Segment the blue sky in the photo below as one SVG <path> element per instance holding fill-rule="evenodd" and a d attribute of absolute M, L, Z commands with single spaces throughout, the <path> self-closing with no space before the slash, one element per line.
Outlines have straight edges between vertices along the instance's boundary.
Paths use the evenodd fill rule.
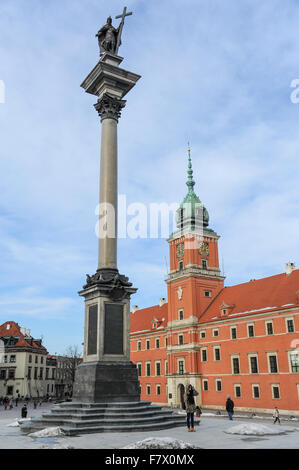
<path fill-rule="evenodd" d="M 86 273 L 94 274 L 97 266 L 96 214 L 99 187 L 100 121 L 93 107 L 96 98 L 86 94 L 80 85 L 99 59 L 96 33 L 110 15 L 114 17 L 122 12 L 124 4 L 135 14 L 127 19 L 119 53 L 124 57 L 123 68 L 141 74 L 142 78 L 127 96 L 127 104 L 119 124 L 119 193 L 126 195 L 128 203 L 181 202 L 186 194 L 187 142 L 191 142 L 196 192 L 210 212 L 210 226 L 221 236 L 219 246 L 228 285 L 283 272 L 286 261 L 298 262 L 299 217 L 298 212 L 299 194 L 298 131 L 299 105 L 291 102 L 291 81 L 299 77 L 299 5 L 297 1 L 255 0 L 158 0 L 112 1 L 90 0 L 2 0 L 0 6 L 0 78 L 5 84 L 5 103 L 0 105 L 0 322 L 14 320 L 31 330 L 34 336 L 42 336 L 50 353 L 63 353 L 67 346 L 83 342 L 83 301 L 77 294 L 84 283 Z M 159 297 L 166 297 L 165 275 L 168 245 L 165 239 L 119 240 L 119 270 L 127 275 L 139 290 L 131 302 L 141 308 L 158 303 Z"/>

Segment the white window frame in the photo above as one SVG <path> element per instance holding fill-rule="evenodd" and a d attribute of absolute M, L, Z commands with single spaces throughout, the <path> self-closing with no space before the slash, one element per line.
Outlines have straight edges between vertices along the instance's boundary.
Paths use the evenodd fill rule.
<path fill-rule="evenodd" d="M 161 377 L 162 373 L 161 365 L 161 361 L 160 360 L 156 360 L 155 363 L 155 376 L 157 377 Z M 157 367 L 158 363 L 160 367 L 160 375 L 157 374 Z"/>
<path fill-rule="evenodd" d="M 274 334 L 274 327 L 273 320 L 270 320 L 265 322 L 266 334 L 268 336 L 273 336 Z M 268 326 L 266 325 L 271 324 L 272 326 L 272 332 L 270 335 L 268 332 Z"/>
<path fill-rule="evenodd" d="M 248 354 L 249 368 L 249 373 L 253 375 L 255 375 L 259 374 L 259 365 L 258 354 L 256 353 L 252 354 Z M 250 359 L 253 357 L 256 357 L 257 361 L 257 372 L 252 372 L 251 361 Z"/>
<path fill-rule="evenodd" d="M 184 334 L 178 334 L 178 345 L 181 346 L 185 344 L 184 341 Z M 182 338 L 182 342 L 179 341 L 181 341 L 180 338 Z"/>
<path fill-rule="evenodd" d="M 184 320 L 184 309 L 182 308 L 181 307 L 178 311 L 178 320 L 180 321 Z M 182 319 L 181 317 L 182 315 Z"/>
<path fill-rule="evenodd" d="M 260 386 L 260 384 L 255 384 L 257 383 L 253 384 L 252 385 L 252 398 L 256 400 L 257 400 L 261 399 Z M 257 387 L 259 392 L 259 397 L 255 397 L 254 394 L 254 388 Z"/>
<path fill-rule="evenodd" d="M 157 396 L 161 396 L 161 384 L 156 384 L 156 394 Z M 160 391 L 160 393 L 158 393 L 158 392 L 158 387 Z"/>
<path fill-rule="evenodd" d="M 206 330 L 201 330 L 200 333 L 200 337 L 201 339 L 205 339 L 206 337 Z M 204 337 L 201 335 L 204 334 Z"/>
<path fill-rule="evenodd" d="M 247 334 L 248 338 L 252 338 L 255 337 L 255 327 L 254 323 L 251 323 L 247 324 Z M 253 327 L 253 336 L 250 336 L 249 331 L 249 327 Z"/>
<path fill-rule="evenodd" d="M 236 384 L 234 384 L 234 394 L 235 398 L 242 398 L 242 387 L 240 383 Z M 236 389 L 237 387 L 240 388 L 240 396 L 237 396 Z"/>
<path fill-rule="evenodd" d="M 267 352 L 267 358 L 268 366 L 268 370 L 269 374 L 278 374 L 279 372 L 278 356 L 277 352 L 273 351 L 275 352 Z M 270 356 L 275 356 L 276 358 L 277 371 L 275 372 L 271 372 L 270 361 Z"/>
<path fill-rule="evenodd" d="M 147 377 L 151 377 L 152 371 L 151 365 L 151 361 L 146 361 L 145 364 L 145 376 Z M 150 375 L 148 375 L 148 372 L 147 367 L 149 364 L 150 366 Z"/>
<path fill-rule="evenodd" d="M 185 359 L 183 358 L 177 358 L 177 373 L 180 375 L 184 375 L 186 372 L 185 363 Z M 184 363 L 183 364 L 183 374 L 180 373 L 180 362 Z"/>
<path fill-rule="evenodd" d="M 138 376 L 141 377 L 142 377 L 142 362 L 137 362 L 136 365 L 138 373 Z M 141 369 L 141 373 L 139 376 L 139 366 Z"/>
<path fill-rule="evenodd" d="M 222 379 L 219 378 L 215 380 L 215 384 L 216 392 L 221 393 L 223 392 L 222 383 Z M 220 382 L 221 386 L 221 389 L 219 390 L 218 391 L 217 384 L 218 383 Z"/>
<path fill-rule="evenodd" d="M 231 356 L 231 365 L 232 375 L 240 375 L 241 371 L 240 364 L 240 355 L 238 354 L 234 354 L 232 355 Z M 234 359 L 238 359 L 239 367 L 239 373 L 235 373 L 234 370 L 234 366 L 233 361 Z"/>
<path fill-rule="evenodd" d="M 230 329 L 230 337 L 233 341 L 234 340 L 238 338 L 237 331 L 237 326 L 231 326 Z M 233 338 L 232 331 L 232 330 L 236 330 L 236 338 Z"/>
<path fill-rule="evenodd" d="M 213 328 L 213 337 L 219 337 L 219 328 L 215 328 L 214 330 Z M 215 332 L 217 332 L 217 335 L 215 335 Z"/>
<path fill-rule="evenodd" d="M 221 360 L 221 347 L 218 345 L 214 346 L 213 345 L 213 349 L 214 361 L 216 362 L 220 362 Z M 216 359 L 216 350 L 219 350 L 219 354 L 220 358 L 218 359 Z"/>
<path fill-rule="evenodd" d="M 208 379 L 203 379 L 203 384 L 202 388 L 203 386 L 203 391 L 205 392 L 209 391 L 209 384 Z M 205 384 L 207 384 L 207 389 L 205 389 Z"/>
<path fill-rule="evenodd" d="M 205 348 L 201 348 L 201 362 L 208 362 L 208 356 L 207 347 L 203 347 Z M 206 360 L 203 359 L 203 351 L 207 352 L 206 353 Z"/>
<path fill-rule="evenodd" d="M 295 333 L 295 324 L 294 317 L 287 317 L 286 319 L 285 317 L 286 333 L 289 334 Z M 293 332 L 289 332 L 288 329 L 288 321 L 292 321 L 293 325 Z"/>
<path fill-rule="evenodd" d="M 281 398 L 280 388 L 280 384 L 278 383 L 274 383 L 276 384 L 271 384 L 272 399 L 276 400 L 280 400 Z M 278 398 L 274 397 L 274 387 L 277 388 L 278 388 L 279 392 L 279 396 Z"/>

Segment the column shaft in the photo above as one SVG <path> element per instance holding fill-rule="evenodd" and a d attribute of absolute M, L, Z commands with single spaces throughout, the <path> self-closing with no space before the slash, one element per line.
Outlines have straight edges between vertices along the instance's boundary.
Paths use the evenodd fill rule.
<path fill-rule="evenodd" d="M 107 231 L 104 239 L 100 233 L 99 244 L 99 250 L 98 269 L 105 268 L 117 269 L 117 218 L 118 196 L 118 168 L 117 161 L 118 157 L 117 152 L 117 120 L 110 118 L 105 118 L 102 122 L 101 153 L 100 176 L 100 200 L 101 208 L 103 208 L 103 204 L 107 204 L 108 215 L 107 219 Z M 114 211 L 110 212 L 112 207 Z"/>

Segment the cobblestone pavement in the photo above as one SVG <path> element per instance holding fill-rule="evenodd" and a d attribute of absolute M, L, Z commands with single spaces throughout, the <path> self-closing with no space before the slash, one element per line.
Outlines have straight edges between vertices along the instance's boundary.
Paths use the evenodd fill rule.
<path fill-rule="evenodd" d="M 263 424 L 269 426 L 273 426 L 272 421 L 269 417 L 262 418 L 236 417 L 231 423 L 224 413 L 220 417 L 202 416 L 200 425 L 196 427 L 196 433 L 188 433 L 186 427 L 179 427 L 166 430 L 151 432 L 90 434 L 73 437 L 34 439 L 20 433 L 19 427 L 8 427 L 7 425 L 14 422 L 16 418 L 20 418 L 21 405 L 11 410 L 4 411 L 3 407 L 0 408 L 0 449 L 32 449 L 65 447 L 79 449 L 120 449 L 125 446 L 150 437 L 166 437 L 190 443 L 204 449 L 299 449 L 299 422 L 283 421 L 282 427 L 298 428 L 297 430 L 284 435 L 274 436 L 250 436 L 225 434 L 225 430 L 234 425 L 246 422 Z M 28 417 L 38 416 L 44 411 L 48 411 L 53 405 L 46 403 L 34 410 L 31 403 L 28 408 Z"/>

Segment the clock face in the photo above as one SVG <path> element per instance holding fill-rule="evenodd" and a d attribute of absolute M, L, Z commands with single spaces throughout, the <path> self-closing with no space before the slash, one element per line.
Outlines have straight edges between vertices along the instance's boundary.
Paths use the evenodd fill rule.
<path fill-rule="evenodd" d="M 203 256 L 209 256 L 209 244 L 206 242 L 200 242 L 199 247 L 199 254 Z"/>
<path fill-rule="evenodd" d="M 180 243 L 182 244 L 177 245 L 176 250 L 177 248 L 177 258 L 181 258 L 184 257 L 184 243 Z"/>

